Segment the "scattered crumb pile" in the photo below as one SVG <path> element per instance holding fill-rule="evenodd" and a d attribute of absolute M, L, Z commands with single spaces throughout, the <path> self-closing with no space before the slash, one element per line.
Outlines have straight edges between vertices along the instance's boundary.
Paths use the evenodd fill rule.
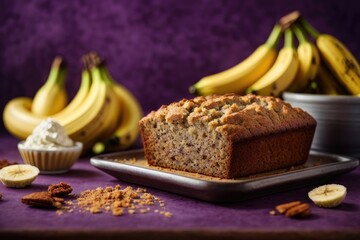
<path fill-rule="evenodd" d="M 61 215 L 65 212 L 72 212 L 77 209 L 81 212 L 89 212 L 95 214 L 105 212 L 110 212 L 116 216 L 121 216 L 127 214 L 131 214 L 140 213 L 144 214 L 149 212 L 152 210 L 156 213 L 158 213 L 166 217 L 170 217 L 173 215 L 165 209 L 165 204 L 162 200 L 147 192 L 147 190 L 143 188 L 137 188 L 135 191 L 132 187 L 128 186 L 123 190 L 119 184 L 114 187 L 109 186 L 104 188 L 99 187 L 95 189 L 83 191 L 76 199 L 75 201 L 65 201 L 65 205 L 61 209 L 57 210 L 57 214 Z"/>

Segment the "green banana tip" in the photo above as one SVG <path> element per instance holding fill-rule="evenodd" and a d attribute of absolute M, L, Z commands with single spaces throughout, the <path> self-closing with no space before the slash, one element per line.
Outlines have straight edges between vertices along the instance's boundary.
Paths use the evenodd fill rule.
<path fill-rule="evenodd" d="M 189 87 L 189 92 L 194 95 L 198 96 L 198 94 L 199 96 L 198 91 L 195 85 L 193 85 Z"/>
<path fill-rule="evenodd" d="M 294 24 L 291 28 L 297 39 L 298 39 L 299 43 L 302 43 L 309 42 L 309 41 L 301 26 L 302 25 L 296 24 Z"/>
<path fill-rule="evenodd" d="M 284 46 L 287 47 L 294 48 L 293 38 L 294 38 L 292 29 L 288 28 L 290 29 L 285 30 L 284 36 L 285 34 Z"/>
<path fill-rule="evenodd" d="M 92 149 L 92 152 L 95 154 L 100 154 L 104 152 L 105 152 L 106 148 L 105 144 L 101 142 L 97 142 L 99 143 L 95 143 Z"/>
<path fill-rule="evenodd" d="M 276 23 L 273 28 L 265 44 L 269 46 L 271 48 L 276 48 L 277 45 L 279 41 L 280 37 L 282 34 L 282 28 L 280 24 Z"/>
<path fill-rule="evenodd" d="M 247 88 L 249 89 L 246 89 L 245 93 L 248 94 L 256 94 L 256 90 L 255 92 L 252 88 Z"/>

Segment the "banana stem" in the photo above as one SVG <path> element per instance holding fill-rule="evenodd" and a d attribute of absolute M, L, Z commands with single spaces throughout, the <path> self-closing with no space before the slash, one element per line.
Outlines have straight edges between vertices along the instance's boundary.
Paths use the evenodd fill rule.
<path fill-rule="evenodd" d="M 188 90 L 189 90 L 190 93 L 196 96 L 200 96 L 199 95 L 195 86 L 193 85 L 191 86 L 190 86 Z"/>
<path fill-rule="evenodd" d="M 67 69 L 65 67 L 61 67 L 59 74 L 59 75 L 56 81 L 58 83 L 56 84 L 62 85 L 64 84 L 67 74 Z"/>
<path fill-rule="evenodd" d="M 299 22 L 302 26 L 310 35 L 316 39 L 320 34 L 311 24 L 302 17 L 299 20 Z"/>
<path fill-rule="evenodd" d="M 285 47 L 294 48 L 293 39 L 294 38 L 293 33 L 291 29 L 286 29 L 284 35 L 285 35 L 284 46 Z"/>
<path fill-rule="evenodd" d="M 100 70 L 103 77 L 108 83 L 113 84 L 115 83 L 115 81 L 112 77 L 105 63 L 103 62 L 100 66 Z"/>
<path fill-rule="evenodd" d="M 272 48 L 276 48 L 277 45 L 280 38 L 282 32 L 282 28 L 281 25 L 277 24 L 275 24 L 275 25 L 267 40 L 265 44 Z"/>
<path fill-rule="evenodd" d="M 303 43 L 309 42 L 308 38 L 305 35 L 302 29 L 296 24 L 292 26 L 292 29 L 296 36 L 300 44 Z"/>
<path fill-rule="evenodd" d="M 85 70 L 84 68 L 81 74 L 82 74 L 81 80 L 82 79 L 81 83 L 80 84 L 80 88 L 82 88 L 84 86 L 88 86 L 88 87 L 90 86 L 92 81 L 91 77 L 90 70 L 89 70 L 85 68 Z"/>
<path fill-rule="evenodd" d="M 91 79 L 94 81 L 103 81 L 103 77 L 102 79 L 99 67 L 95 66 L 97 67 L 93 67 L 90 69 Z"/>

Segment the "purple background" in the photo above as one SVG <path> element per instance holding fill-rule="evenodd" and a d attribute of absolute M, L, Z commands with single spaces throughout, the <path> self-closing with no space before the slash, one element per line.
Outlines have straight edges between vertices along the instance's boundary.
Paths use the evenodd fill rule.
<path fill-rule="evenodd" d="M 139 99 L 146 113 L 163 105 L 190 96 L 187 88 L 203 76 L 228 68 L 246 57 L 260 44 L 264 42 L 276 21 L 282 16 L 297 8 L 318 30 L 335 35 L 345 43 L 358 59 L 360 59 L 359 1 L 321 0 L 237 0 L 117 0 L 66 0 L 60 1 L 30 0 L 0 0 L 0 110 L 12 98 L 20 96 L 32 97 L 47 77 L 52 60 L 57 55 L 62 55 L 70 65 L 67 86 L 70 96 L 74 95 L 80 83 L 81 56 L 94 49 L 106 59 L 114 79 L 128 87 Z M 195 229 L 228 236 L 232 233 L 237 237 L 239 233 L 256 232 L 277 240 L 280 231 L 294 231 L 299 228 L 306 236 L 320 236 L 322 230 L 353 231 L 359 232 L 359 201 L 360 197 L 357 184 L 360 174 L 359 169 L 335 179 L 334 183 L 343 184 L 348 187 L 349 193 L 345 203 L 339 208 L 329 210 L 312 206 L 313 215 L 310 219 L 297 221 L 281 216 L 269 217 L 269 212 L 276 204 L 296 200 L 310 202 L 306 195 L 315 185 L 234 204 L 217 205 L 190 199 L 154 189 L 150 191 L 166 201 L 168 210 L 175 215 L 170 219 L 162 218 L 153 213 L 116 218 L 108 214 L 90 215 L 78 213 L 59 216 L 50 211 L 40 211 L 22 205 L 18 200 L 26 193 L 46 188 L 49 184 L 65 181 L 73 185 L 75 193 L 99 186 L 116 185 L 119 181 L 90 166 L 88 157 L 79 160 L 68 174 L 56 176 L 41 175 L 31 187 L 19 191 L 1 186 L 0 190 L 4 195 L 0 208 L 4 210 L 0 215 L 0 230 L 23 234 L 19 229 L 30 231 L 46 230 L 48 235 L 61 226 L 61 231 L 81 230 L 83 234 L 92 230 L 107 233 L 113 231 L 125 232 L 131 229 L 182 231 Z M 17 140 L 9 136 L 1 136 L 0 157 L 19 162 L 21 158 L 16 148 Z M 0 132 L 5 133 L 1 120 Z M 301 240 L 302 234 L 293 237 Z M 326 237 L 333 238 L 330 231 Z"/>
<path fill-rule="evenodd" d="M 335 35 L 345 43 L 358 59 L 360 58 L 360 27 L 358 19 L 360 15 L 358 0 L 347 1 L 331 0 L 299 0 L 295 1 L 275 0 L 271 1 L 251 0 L 236 1 L 232 0 L 156 0 L 152 1 L 130 0 L 47 1 L 43 0 L 0 0 L 0 84 L 1 92 L 0 110 L 12 98 L 20 96 L 33 96 L 46 79 L 53 58 L 57 55 L 62 55 L 69 64 L 69 74 L 66 85 L 72 98 L 79 85 L 82 66 L 81 56 L 92 50 L 98 51 L 107 61 L 111 73 L 116 80 L 126 86 L 138 97 L 146 113 L 163 105 L 190 96 L 187 88 L 203 76 L 223 70 L 237 63 L 248 55 L 260 44 L 264 42 L 276 21 L 282 16 L 297 9 L 319 30 Z M 1 121 L 0 132 L 5 132 Z"/>

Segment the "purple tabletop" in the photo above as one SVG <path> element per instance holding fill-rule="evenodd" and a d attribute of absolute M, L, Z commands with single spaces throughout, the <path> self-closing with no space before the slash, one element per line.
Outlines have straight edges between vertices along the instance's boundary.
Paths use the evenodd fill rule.
<path fill-rule="evenodd" d="M 32 192 L 46 190 L 48 185 L 62 181 L 70 184 L 73 188 L 73 193 L 78 194 L 84 190 L 117 185 L 139 187 L 130 183 L 122 182 L 90 165 L 90 156 L 79 159 L 69 172 L 59 175 L 39 175 L 32 185 L 23 189 L 8 188 L 0 184 L 0 192 L 4 195 L 0 203 L 0 233 L 1 239 L 42 239 L 79 238 L 94 239 L 100 237 L 105 240 L 114 237 L 138 238 L 155 236 L 159 239 L 174 238 L 201 238 L 212 239 L 220 237 L 224 239 L 233 239 L 243 237 L 250 239 L 260 238 L 273 239 L 303 239 L 307 237 L 317 239 L 332 239 L 336 237 L 350 239 L 360 239 L 360 189 L 357 184 L 360 179 L 360 168 L 332 179 L 330 183 L 344 184 L 348 189 L 348 195 L 340 207 L 332 209 L 317 208 L 307 197 L 308 191 L 319 184 L 314 181 L 314 185 L 231 204 L 217 204 L 205 202 L 147 187 L 148 192 L 163 200 L 167 211 L 171 213 L 172 217 L 166 217 L 154 211 L 155 206 L 146 214 L 125 214 L 121 216 L 113 216 L 109 211 L 98 214 L 75 211 L 58 215 L 54 210 L 32 208 L 21 203 L 22 196 Z M 278 204 L 288 202 L 297 200 L 311 204 L 312 217 L 305 219 L 293 219 L 280 215 L 273 216 L 268 213 Z M 10 161 L 23 162 L 17 150 L 16 145 L 18 140 L 8 135 L 2 135 L 0 139 L 0 158 L 5 158 Z"/>

